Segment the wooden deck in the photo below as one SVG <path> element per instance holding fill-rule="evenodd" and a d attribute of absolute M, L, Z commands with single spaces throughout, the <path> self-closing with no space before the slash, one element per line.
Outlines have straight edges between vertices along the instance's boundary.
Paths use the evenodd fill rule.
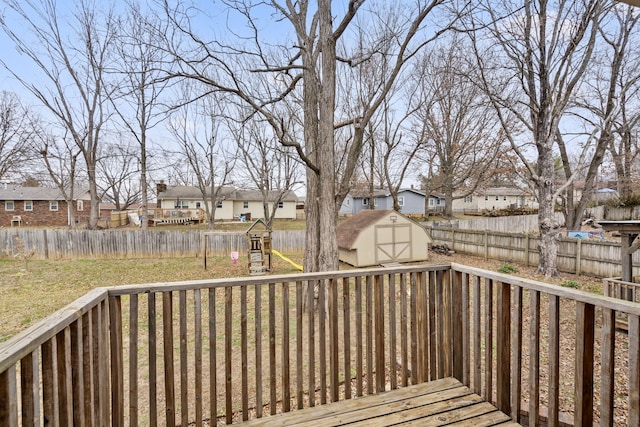
<path fill-rule="evenodd" d="M 453 378 L 445 378 L 440 380 L 410 386 L 379 394 L 346 400 L 249 421 L 241 424 L 243 426 L 264 426 L 268 427 L 285 426 L 338 426 L 347 424 L 351 426 L 388 426 L 400 424 L 404 426 L 412 425 L 427 426 L 519 426 L 505 414 Z"/>

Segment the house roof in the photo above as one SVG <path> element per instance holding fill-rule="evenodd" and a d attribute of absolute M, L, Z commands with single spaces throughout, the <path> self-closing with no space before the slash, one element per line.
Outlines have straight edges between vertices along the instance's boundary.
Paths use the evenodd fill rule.
<path fill-rule="evenodd" d="M 490 188 L 481 189 L 477 190 L 477 194 L 484 196 L 484 195 L 489 196 L 520 196 L 528 194 L 521 189 L 514 187 L 488 187 Z"/>
<path fill-rule="evenodd" d="M 165 199 L 183 199 L 202 200 L 202 194 L 199 188 L 195 186 L 173 186 L 158 194 L 158 200 Z M 229 186 L 222 186 L 221 191 L 222 199 L 227 200 L 254 201 L 261 201 L 263 198 L 260 190 L 244 190 Z M 284 201 L 297 201 L 297 197 L 293 191 L 286 190 L 282 199 Z M 266 198 L 271 201 L 278 199 L 279 192 L 275 191 L 271 191 Z"/>
<path fill-rule="evenodd" d="M 14 185 L 15 186 L 9 185 L 5 187 L 0 187 L 0 200 L 27 201 L 41 201 L 66 200 L 62 193 L 58 188 L 40 187 L 25 187 Z M 74 200 L 82 199 L 88 192 L 88 189 L 74 188 Z"/>
<path fill-rule="evenodd" d="M 339 248 L 344 248 L 351 249 L 357 238 L 362 231 L 382 218 L 394 212 L 393 210 L 376 210 L 366 209 L 368 210 L 363 210 L 341 223 L 337 228 L 337 242 Z"/>
<path fill-rule="evenodd" d="M 362 199 L 370 197 L 370 190 L 366 189 L 353 189 L 348 192 L 350 196 L 355 199 Z M 387 189 L 374 189 L 374 198 L 388 197 L 391 196 L 391 192 Z M 398 190 L 398 194 L 409 192 L 416 194 L 420 196 L 425 197 L 425 192 L 423 191 L 412 188 L 403 188 Z M 431 193 L 429 197 L 440 198 L 444 198 L 444 195 L 437 194 Z"/>

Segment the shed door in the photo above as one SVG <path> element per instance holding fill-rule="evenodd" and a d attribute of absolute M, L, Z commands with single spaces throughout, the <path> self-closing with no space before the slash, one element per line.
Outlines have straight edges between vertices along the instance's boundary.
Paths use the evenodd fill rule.
<path fill-rule="evenodd" d="M 399 262 L 411 261 L 412 257 L 411 244 L 411 224 L 391 224 L 389 225 L 376 225 L 375 228 L 376 263 Z"/>

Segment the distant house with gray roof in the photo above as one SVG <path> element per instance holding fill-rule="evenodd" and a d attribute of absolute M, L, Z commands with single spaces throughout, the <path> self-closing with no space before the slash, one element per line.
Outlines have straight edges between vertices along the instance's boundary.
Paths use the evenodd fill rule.
<path fill-rule="evenodd" d="M 346 196 L 340 208 L 339 213 L 344 216 L 349 216 L 354 215 L 363 210 L 370 210 L 373 202 L 373 210 L 389 210 L 394 208 L 393 203 L 393 198 L 390 191 L 386 189 L 374 189 L 373 194 L 373 200 L 371 200 L 371 192 L 367 189 L 353 189 Z M 398 202 L 400 206 L 400 212 L 405 215 L 415 215 L 424 216 L 425 212 L 425 193 L 413 188 L 407 188 L 398 190 Z M 444 206 L 444 199 L 435 195 L 429 195 L 429 207 L 436 204 Z"/>
<path fill-rule="evenodd" d="M 264 218 L 263 199 L 262 191 L 256 190 L 249 190 L 239 189 L 232 186 L 224 186 L 220 188 L 219 199 L 215 201 L 216 205 L 216 210 L 215 214 L 216 220 L 236 220 L 242 217 L 249 219 Z M 195 186 L 167 186 L 161 187 L 159 184 L 157 199 L 157 207 L 163 209 L 205 209 L 205 203 L 199 188 Z M 267 197 L 270 211 L 274 203 L 278 203 L 275 215 L 275 219 L 296 219 L 296 207 L 298 199 L 294 191 L 286 190 L 278 202 L 279 192 L 270 192 Z"/>
<path fill-rule="evenodd" d="M 70 225 L 68 206 L 63 194 L 58 188 L 38 187 L 26 187 L 6 184 L 0 187 L 0 226 L 4 227 L 17 226 L 65 226 Z M 72 202 L 74 216 L 77 223 L 88 223 L 90 206 L 90 196 L 87 189 L 75 189 Z"/>

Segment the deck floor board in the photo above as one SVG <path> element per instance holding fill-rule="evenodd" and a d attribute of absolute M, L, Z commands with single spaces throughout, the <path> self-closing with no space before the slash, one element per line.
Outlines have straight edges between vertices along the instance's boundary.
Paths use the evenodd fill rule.
<path fill-rule="evenodd" d="M 511 418 L 499 410 L 453 378 L 446 378 L 439 380 L 415 385 L 377 394 L 332 403 L 248 421 L 241 424 L 243 426 L 257 426 L 272 427 L 287 426 L 310 427 L 332 427 L 345 425 L 354 426 L 389 426 L 394 425 L 409 426 L 413 425 L 428 426 L 442 426 L 446 425 L 463 426 L 518 426 L 519 424 L 511 422 Z"/>

